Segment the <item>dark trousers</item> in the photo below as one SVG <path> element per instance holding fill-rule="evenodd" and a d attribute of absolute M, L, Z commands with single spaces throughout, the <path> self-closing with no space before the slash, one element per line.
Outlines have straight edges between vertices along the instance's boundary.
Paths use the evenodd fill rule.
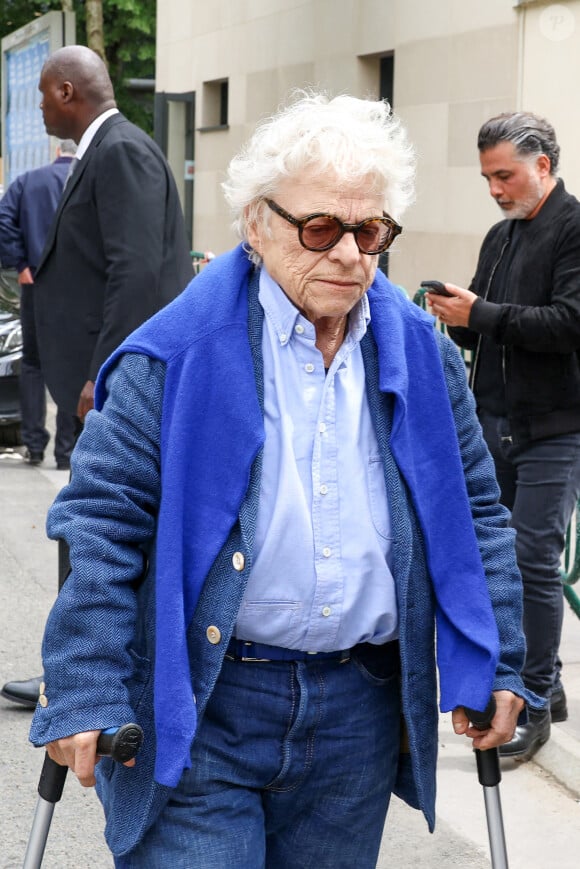
<path fill-rule="evenodd" d="M 522 674 L 526 687 L 545 697 L 549 697 L 559 681 L 561 663 L 558 655 L 563 617 L 563 592 L 559 569 L 565 542 L 565 534 L 580 493 L 580 433 L 566 434 L 518 445 L 512 443 L 508 420 L 480 412 L 483 433 L 495 463 L 497 479 L 501 490 L 501 502 L 512 512 L 511 525 L 516 531 L 516 554 L 523 581 L 524 603 L 524 619 L 523 624 L 527 647 L 525 666 Z"/>
<path fill-rule="evenodd" d="M 21 429 L 23 443 L 31 453 L 44 453 L 50 437 L 46 425 L 46 388 L 41 369 L 36 332 L 34 309 L 34 285 L 21 285 L 20 313 L 23 341 L 23 350 L 20 381 Z M 57 409 L 54 454 L 57 464 L 68 461 L 75 443 L 78 422 L 77 417 Z"/>

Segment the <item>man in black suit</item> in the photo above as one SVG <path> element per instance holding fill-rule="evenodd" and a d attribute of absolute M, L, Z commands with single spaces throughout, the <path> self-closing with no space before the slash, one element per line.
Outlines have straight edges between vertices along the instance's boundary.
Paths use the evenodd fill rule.
<path fill-rule="evenodd" d="M 42 96 L 41 107 L 47 134 L 75 140 L 78 150 L 36 272 L 36 326 L 42 369 L 49 390 L 58 407 L 77 415 L 81 423 L 93 405 L 94 380 L 102 363 L 130 332 L 180 293 L 194 276 L 179 198 L 171 170 L 155 142 L 118 112 L 110 78 L 102 60 L 89 48 L 77 45 L 61 48 L 50 56 L 42 68 L 39 86 Z M 36 705 L 41 678 L 6 683 L 0 692 L 5 698 L 32 708 Z"/>
<path fill-rule="evenodd" d="M 112 84 L 103 61 L 85 46 L 69 46 L 52 53 L 42 69 L 39 86 L 42 95 L 41 108 L 47 133 L 63 138 L 72 138 L 78 145 L 74 172 L 68 180 L 37 270 L 37 326 L 42 365 L 48 388 L 58 406 L 76 413 L 82 421 L 93 404 L 93 384 L 101 364 L 129 333 L 183 290 L 192 277 L 192 267 L 180 203 L 172 173 L 162 153 L 149 136 L 128 121 L 117 111 Z"/>

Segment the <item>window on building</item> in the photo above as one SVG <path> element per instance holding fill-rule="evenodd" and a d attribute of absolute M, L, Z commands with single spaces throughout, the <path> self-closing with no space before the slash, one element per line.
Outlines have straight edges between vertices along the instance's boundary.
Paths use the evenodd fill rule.
<path fill-rule="evenodd" d="M 201 130 L 208 130 L 220 128 L 224 128 L 228 126 L 228 108 L 229 86 L 228 78 L 203 83 L 202 121 Z"/>

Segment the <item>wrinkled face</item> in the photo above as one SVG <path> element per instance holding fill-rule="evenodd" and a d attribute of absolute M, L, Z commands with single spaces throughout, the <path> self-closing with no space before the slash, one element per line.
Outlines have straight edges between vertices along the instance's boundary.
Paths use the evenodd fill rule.
<path fill-rule="evenodd" d="M 43 115 L 43 119 L 47 133 L 62 139 L 67 138 L 72 138 L 67 130 L 63 125 L 67 116 L 63 114 L 62 105 L 62 90 L 53 77 L 43 71 L 38 86 L 42 96 L 40 106 Z"/>
<path fill-rule="evenodd" d="M 531 216 L 545 194 L 545 180 L 549 175 L 549 159 L 543 156 L 536 158 L 522 158 L 516 151 L 512 142 L 501 142 L 498 144 L 480 153 L 481 174 L 488 181 L 490 194 L 494 198 L 506 217 L 513 219 L 526 219 Z"/>
<path fill-rule="evenodd" d="M 338 318 L 347 315 L 373 282 L 378 262 L 378 256 L 360 253 L 352 232 L 346 232 L 334 247 L 324 252 L 307 251 L 299 242 L 298 229 L 282 217 L 265 207 L 264 219 L 259 223 L 248 227 L 248 241 L 260 255 L 268 272 L 303 315 L 313 323 L 322 318 Z M 284 179 L 270 198 L 294 217 L 299 218 L 318 212 L 332 214 L 345 223 L 357 224 L 371 217 L 381 217 L 383 213 L 383 201 L 381 197 L 368 193 L 366 187 L 342 189 L 340 183 L 330 178 L 320 178 L 310 171 L 297 180 Z"/>

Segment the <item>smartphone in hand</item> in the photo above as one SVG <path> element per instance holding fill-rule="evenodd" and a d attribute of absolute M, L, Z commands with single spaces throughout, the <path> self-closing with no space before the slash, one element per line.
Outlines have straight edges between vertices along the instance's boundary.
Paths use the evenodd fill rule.
<path fill-rule="evenodd" d="M 449 297 L 453 297 L 453 294 L 447 291 L 444 284 L 442 282 L 434 280 L 426 280 L 421 282 L 420 286 L 428 291 L 438 295 Z"/>

